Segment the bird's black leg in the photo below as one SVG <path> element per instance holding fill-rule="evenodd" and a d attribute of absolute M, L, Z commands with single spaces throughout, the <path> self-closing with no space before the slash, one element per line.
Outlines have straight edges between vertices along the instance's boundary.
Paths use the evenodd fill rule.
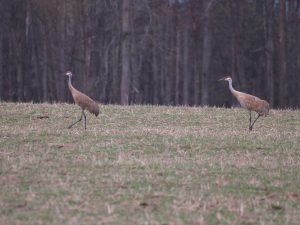
<path fill-rule="evenodd" d="M 86 116 L 83 110 L 82 113 L 84 117 L 85 125 L 85 130 L 86 128 Z"/>
<path fill-rule="evenodd" d="M 251 125 L 251 119 L 252 121 L 251 115 L 251 111 L 249 111 L 250 115 L 249 122 L 249 130 L 252 130 L 250 129 Z"/>
<path fill-rule="evenodd" d="M 257 120 L 260 116 L 259 113 L 257 117 L 252 124 L 249 129 L 251 131 L 253 127 L 253 126 Z"/>
<path fill-rule="evenodd" d="M 68 129 L 69 129 L 74 125 L 82 120 L 82 115 L 84 114 L 81 114 L 81 116 L 79 120 L 69 126 Z"/>

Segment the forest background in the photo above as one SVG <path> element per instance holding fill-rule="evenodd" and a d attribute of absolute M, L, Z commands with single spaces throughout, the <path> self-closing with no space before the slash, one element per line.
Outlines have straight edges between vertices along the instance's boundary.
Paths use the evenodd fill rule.
<path fill-rule="evenodd" d="M 216 81 L 226 75 L 232 76 L 234 87 L 239 90 L 253 94 L 269 101 L 274 108 L 296 108 L 300 106 L 300 0 L 0 0 L 0 100 L 18 102 L 72 102 L 67 85 L 67 78 L 62 74 L 67 70 L 72 70 L 74 86 L 99 102 L 109 104 L 207 105 L 214 106 L 230 106 L 235 103 L 226 84 Z"/>

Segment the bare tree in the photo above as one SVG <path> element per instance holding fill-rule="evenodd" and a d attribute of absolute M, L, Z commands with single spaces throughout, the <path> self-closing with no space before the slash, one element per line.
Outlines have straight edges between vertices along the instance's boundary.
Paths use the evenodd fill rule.
<path fill-rule="evenodd" d="M 264 2 L 264 20 L 265 28 L 264 26 L 265 34 L 265 39 L 266 45 L 265 49 L 266 63 L 266 74 L 268 82 L 268 98 L 271 105 L 274 105 L 274 75 L 274 37 L 273 32 L 274 34 L 273 27 L 273 23 L 274 19 L 273 10 L 274 0 L 268 0 Z"/>
<path fill-rule="evenodd" d="M 235 77 L 237 89 L 249 92 L 268 99 L 274 107 L 300 107 L 300 97 L 296 93 L 300 86 L 299 14 L 300 2 L 284 0 L 249 1 L 183 0 L 179 1 L 139 0 L 106 1 L 100 0 L 23 0 L 9 0 L 0 5 L 0 99 L 4 101 L 28 101 L 41 102 L 72 101 L 67 88 L 66 80 L 62 74 L 65 70 L 74 70 L 74 85 L 102 103 L 139 104 L 231 105 L 230 97 L 222 94 L 217 80 L 222 74 L 231 73 Z"/>
<path fill-rule="evenodd" d="M 130 75 L 130 40 L 129 38 L 130 32 L 129 9 L 130 0 L 123 0 L 122 3 L 122 69 L 121 90 L 121 104 L 126 105 L 128 105 L 129 101 L 129 95 Z"/>
<path fill-rule="evenodd" d="M 286 106 L 287 100 L 288 102 L 287 95 L 287 84 L 288 86 L 287 78 L 287 74 L 286 47 L 286 32 L 285 28 L 286 14 L 286 1 L 284 0 L 280 0 L 279 3 L 279 8 L 278 29 L 278 63 L 279 83 L 278 87 L 279 91 L 279 105 L 282 106 Z"/>
<path fill-rule="evenodd" d="M 201 104 L 204 105 L 208 105 L 209 103 L 209 82 L 210 70 L 211 60 L 212 48 L 211 44 L 212 40 L 211 25 L 211 12 L 214 1 L 215 0 L 208 0 L 204 1 L 204 16 L 203 29 L 204 29 L 203 34 L 203 38 L 202 59 L 202 71 L 201 78 L 202 76 L 201 85 Z"/>

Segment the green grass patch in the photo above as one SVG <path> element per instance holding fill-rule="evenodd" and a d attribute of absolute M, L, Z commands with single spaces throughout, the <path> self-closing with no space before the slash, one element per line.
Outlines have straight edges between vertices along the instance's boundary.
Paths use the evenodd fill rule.
<path fill-rule="evenodd" d="M 300 220 L 300 112 L 295 110 L 272 110 L 269 117 L 259 119 L 251 133 L 247 131 L 248 121 L 248 112 L 238 108 L 231 109 L 219 108 L 144 106 L 132 106 L 126 107 L 109 105 L 100 107 L 102 111 L 97 118 L 87 112 L 87 131 L 80 122 L 71 129 L 67 129 L 68 125 L 75 121 L 81 115 L 78 106 L 67 104 L 24 104 L 0 103 L 0 224 L 168 224 L 298 224 Z"/>

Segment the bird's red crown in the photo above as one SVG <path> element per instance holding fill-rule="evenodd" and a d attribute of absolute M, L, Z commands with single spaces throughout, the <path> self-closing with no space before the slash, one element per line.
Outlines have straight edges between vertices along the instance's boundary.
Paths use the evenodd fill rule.
<path fill-rule="evenodd" d="M 218 80 L 222 81 L 220 80 L 224 80 L 228 81 L 233 79 L 229 76 L 226 76 Z"/>
<path fill-rule="evenodd" d="M 72 75 L 71 71 L 67 71 L 66 70 L 65 75 L 70 76 Z"/>

